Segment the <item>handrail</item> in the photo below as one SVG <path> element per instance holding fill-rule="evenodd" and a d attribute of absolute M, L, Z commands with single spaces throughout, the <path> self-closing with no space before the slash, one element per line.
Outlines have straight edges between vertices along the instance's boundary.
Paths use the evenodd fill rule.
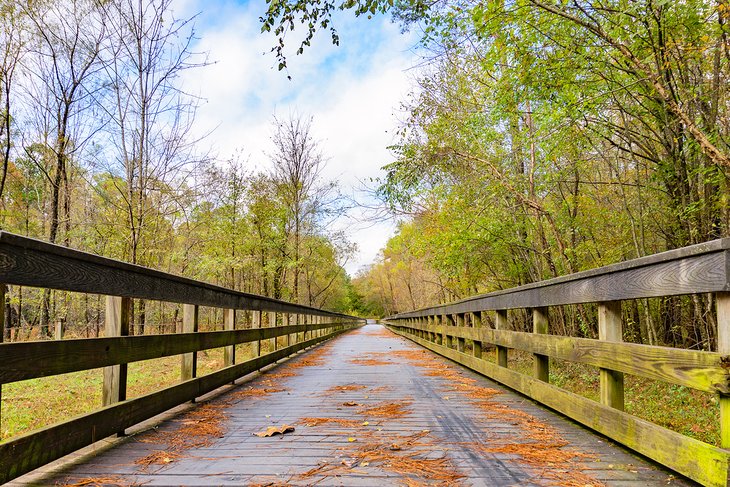
<path fill-rule="evenodd" d="M 0 384 L 104 367 L 104 406 L 96 411 L 34 431 L 0 443 L 0 484 L 8 481 L 90 444 L 227 384 L 245 375 L 364 323 L 361 318 L 228 289 L 203 282 L 0 231 L 0 302 L 4 301 L 5 285 L 18 285 L 106 295 L 105 338 L 0 343 Z M 127 363 L 174 355 L 182 355 L 181 383 L 134 399 L 126 399 Z M 130 323 L 129 306 L 132 298 L 179 303 L 183 304 L 183 333 L 127 337 Z M 201 377 L 196 376 L 196 351 L 224 347 L 224 368 Z M 224 309 L 224 331 L 198 332 L 198 309 L 199 305 Z M 254 329 L 235 329 L 235 310 L 253 311 Z M 254 358 L 238 363 L 235 359 L 235 344 L 254 342 Z M 261 355 L 261 341 L 286 336 L 286 346 Z M 264 313 L 268 314 L 270 323 L 282 322 L 282 326 L 262 327 Z M 4 316 L 0 312 L 0 331 Z"/>
<path fill-rule="evenodd" d="M 459 301 L 398 314 L 388 318 L 408 318 L 489 310 L 501 310 L 545 306 L 576 304 L 713 292 L 730 291 L 730 253 L 730 238 L 724 238 L 585 271 L 508 289 L 475 296 Z"/>
<path fill-rule="evenodd" d="M 419 344 L 508 386 L 704 485 L 729 486 L 730 452 L 730 239 L 726 238 L 510 289 L 477 296 L 456 302 L 397 314 L 384 320 L 391 329 Z M 718 348 L 712 352 L 623 343 L 621 301 L 628 300 L 714 292 L 717 306 Z M 624 373 L 680 385 L 717 394 L 720 411 L 720 448 L 680 434 L 624 412 Z M 599 340 L 548 334 L 548 307 L 597 302 Z M 600 368 L 600 402 L 594 401 L 550 384 L 549 358 L 581 363 Z M 508 352 L 511 348 L 533 354 L 534 369 L 531 375 L 508 369 Z M 533 333 L 515 331 L 508 318 L 509 309 L 525 309 L 532 315 Z M 486 312 L 494 312 L 494 328 L 487 327 Z M 488 346 L 495 349 L 494 360 L 490 360 L 483 352 Z"/>
<path fill-rule="evenodd" d="M 6 232 L 0 230 L 0 283 L 12 285 L 20 285 L 69 291 L 180 303 L 231 309 L 244 309 L 328 316 L 349 317 L 345 315 L 262 296 L 237 291 L 145 267 L 128 263 Z"/>

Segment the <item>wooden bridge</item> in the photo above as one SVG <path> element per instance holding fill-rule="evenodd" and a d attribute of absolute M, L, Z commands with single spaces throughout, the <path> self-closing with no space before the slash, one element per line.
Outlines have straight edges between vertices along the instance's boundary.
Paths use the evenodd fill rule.
<path fill-rule="evenodd" d="M 107 295 L 105 338 L 6 343 L 0 345 L 0 384 L 104 367 L 104 406 L 96 411 L 0 443 L 0 482 L 15 485 L 509 485 L 728 485 L 730 445 L 730 385 L 727 363 L 730 350 L 730 240 L 720 240 L 446 305 L 392 316 L 381 325 L 365 325 L 361 319 L 234 291 L 1 232 L 0 237 L 0 283 Z M 716 293 L 718 350 L 707 352 L 622 343 L 621 301 L 698 293 Z M 623 373 L 713 393 L 718 399 L 721 446 L 710 445 L 624 413 Z M 130 298 L 183 303 L 183 333 L 128 337 Z M 127 363 L 174 355 L 182 356 L 181 383 L 138 398 L 126 399 Z M 547 335 L 549 308 L 598 302 L 599 340 Z M 586 364 L 600 369 L 600 401 L 593 401 L 550 384 L 550 358 Z M 197 377 L 196 352 L 225 346 L 225 364 L 221 370 Z M 198 307 L 223 308 L 223 331 L 197 332 Z M 531 374 L 515 370 L 508 359 L 511 348 L 531 353 L 535 364 Z M 528 310 L 534 325 L 534 333 L 512 331 L 509 310 Z M 237 362 L 236 344 L 254 343 L 254 357 Z M 251 313 L 253 328 L 235 329 L 234 312 Z"/>

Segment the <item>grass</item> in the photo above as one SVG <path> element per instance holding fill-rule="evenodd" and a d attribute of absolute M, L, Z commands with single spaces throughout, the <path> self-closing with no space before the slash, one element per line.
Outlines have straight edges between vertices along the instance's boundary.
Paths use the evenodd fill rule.
<path fill-rule="evenodd" d="M 716 446 L 720 445 L 720 430 L 719 409 L 716 398 L 712 394 L 680 386 L 629 375 L 625 375 L 625 409 L 627 413 L 688 436 Z M 600 400 L 599 369 L 587 365 L 550 359 L 550 382 L 557 386 L 595 401 Z M 509 368 L 528 375 L 532 374 L 532 354 L 515 350 L 509 350 Z M 484 354 L 486 359 L 494 361 L 494 352 Z"/>
<path fill-rule="evenodd" d="M 23 381 L 3 385 L 0 418 L 0 439 L 4 440 L 90 412 L 101 407 L 103 372 L 101 368 L 85 371 Z M 172 385 L 180 381 L 180 356 L 173 356 L 131 363 L 128 369 L 127 397 L 134 398 Z M 198 353 L 198 377 L 220 369 L 223 364 L 223 349 L 212 349 Z M 236 347 L 237 361 L 241 361 L 252 355 L 249 343 Z M 267 347 L 262 342 L 262 353 L 266 352 Z"/>

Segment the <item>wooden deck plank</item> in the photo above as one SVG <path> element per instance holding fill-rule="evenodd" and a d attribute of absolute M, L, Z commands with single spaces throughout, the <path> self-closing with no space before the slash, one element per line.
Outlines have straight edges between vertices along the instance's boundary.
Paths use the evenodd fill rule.
<path fill-rule="evenodd" d="M 73 484 L 92 477 L 112 479 L 123 485 L 241 485 L 277 482 L 293 485 L 403 485 L 404 476 L 377 463 L 342 466 L 356 458 L 355 451 L 369 443 L 384 444 L 429 431 L 420 442 L 403 449 L 403 454 L 416 454 L 422 459 L 448 459 L 454 470 L 465 477 L 458 484 L 476 486 L 541 485 L 545 468 L 530 466 L 519 454 L 484 451 L 504 441 L 520 443 L 523 432 L 517 431 L 509 416 L 490 416 L 476 406 L 473 399 L 449 389 L 454 384 L 442 376 L 432 376 L 419 362 L 402 358 L 409 353 L 419 353 L 475 385 L 497 390 L 491 399 L 496 407 L 531 415 L 535 421 L 547 422 L 572 448 L 593 456 L 574 462 L 582 464 L 583 474 L 608 486 L 641 485 L 694 485 L 685 479 L 674 479 L 672 474 L 591 433 L 572 422 L 476 374 L 419 347 L 375 324 L 345 334 L 292 360 L 189 410 L 188 414 L 208 406 L 224 406 L 223 436 L 210 438 L 210 443 L 200 448 L 179 451 L 180 457 L 165 465 L 152 465 L 146 469 L 135 462 L 155 451 L 169 451 L 169 437 L 191 420 L 188 416 L 175 417 L 160 424 L 158 428 L 120 440 L 118 446 L 41 481 L 39 485 Z M 362 412 L 366 408 L 412 400 L 404 415 L 384 418 Z M 296 432 L 273 438 L 259 438 L 251 434 L 269 425 L 295 424 Z M 306 417 L 352 420 L 354 424 L 345 426 L 307 426 Z M 325 465 L 338 468 L 330 474 L 301 477 L 308 470 Z M 314 355 L 319 355 L 321 364 L 299 366 Z M 275 392 L 259 395 L 246 392 L 268 388 Z M 341 393 L 333 387 L 359 386 Z M 282 372 L 296 375 L 271 379 Z M 22 477 L 10 485 L 25 485 Z M 345 406 L 350 400 L 364 406 Z M 429 485 L 434 479 L 420 478 Z"/>

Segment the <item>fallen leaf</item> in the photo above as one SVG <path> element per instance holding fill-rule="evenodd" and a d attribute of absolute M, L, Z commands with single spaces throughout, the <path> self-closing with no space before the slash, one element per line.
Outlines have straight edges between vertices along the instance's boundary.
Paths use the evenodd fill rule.
<path fill-rule="evenodd" d="M 401 448 L 398 444 L 394 443 L 390 445 L 390 450 L 394 451 L 398 451 L 402 449 Z"/>
<path fill-rule="evenodd" d="M 349 437 L 348 440 L 348 442 L 353 442 L 357 441 L 356 438 L 352 437 Z"/>
<path fill-rule="evenodd" d="M 367 426 L 370 424 L 368 423 L 370 422 L 366 421 L 362 423 L 362 426 Z"/>
<path fill-rule="evenodd" d="M 358 406 L 361 405 L 353 401 L 348 401 L 341 404 L 344 406 Z"/>
<path fill-rule="evenodd" d="M 253 434 L 259 437 L 270 437 L 276 435 L 281 435 L 295 431 L 295 427 L 285 424 L 281 426 L 273 426 L 269 427 L 264 431 L 258 432 Z"/>

